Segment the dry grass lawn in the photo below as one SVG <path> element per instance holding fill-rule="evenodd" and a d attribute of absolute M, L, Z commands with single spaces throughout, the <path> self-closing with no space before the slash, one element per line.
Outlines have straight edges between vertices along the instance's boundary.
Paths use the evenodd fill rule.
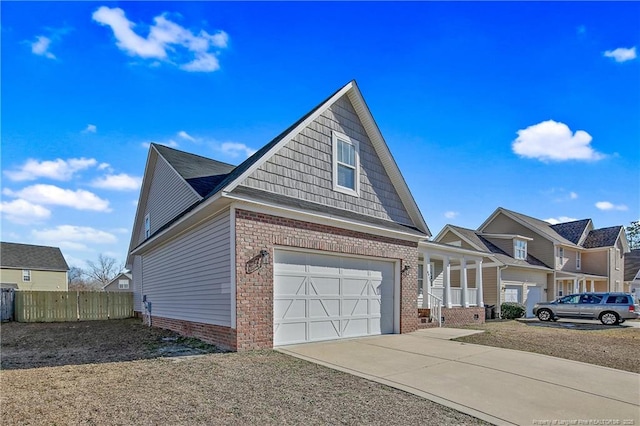
<path fill-rule="evenodd" d="M 163 357 L 158 355 L 190 350 L 209 351 L 213 349 L 194 340 L 162 341 L 173 336 L 170 332 L 147 328 L 133 320 L 56 324 L 2 324 L 1 416 L 3 425 L 111 425 L 286 424 L 365 424 L 382 425 L 427 424 L 449 425 L 486 424 L 482 421 L 407 393 L 272 351 L 260 351 L 245 353 L 208 353 L 203 355 L 180 357 Z"/>
<path fill-rule="evenodd" d="M 640 364 L 638 360 L 638 348 L 640 348 L 640 329 L 629 327 L 608 327 L 597 325 L 590 326 L 585 323 L 584 329 L 575 329 L 567 328 L 570 322 L 546 323 L 540 324 L 536 319 L 531 322 L 507 321 L 491 321 L 481 326 L 471 326 L 467 328 L 483 330 L 486 332 L 457 339 L 457 341 L 538 353 L 632 372 L 640 374 Z"/>

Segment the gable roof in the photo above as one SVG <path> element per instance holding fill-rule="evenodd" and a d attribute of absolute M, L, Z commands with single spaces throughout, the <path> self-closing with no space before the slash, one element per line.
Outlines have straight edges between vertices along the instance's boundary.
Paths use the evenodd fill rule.
<path fill-rule="evenodd" d="M 493 220 L 498 214 L 502 213 L 525 226 L 537 233 L 545 237 L 554 242 L 570 246 L 577 246 L 577 245 L 554 230 L 549 223 L 539 219 L 500 207 L 477 229 L 481 232 L 485 226 Z"/>
<path fill-rule="evenodd" d="M 131 281 L 133 278 L 131 273 L 129 272 L 121 272 L 108 283 L 101 287 L 104 289 L 115 282 L 119 280 L 123 276 L 127 278 Z"/>
<path fill-rule="evenodd" d="M 320 103 L 268 143 L 236 167 L 231 165 L 152 143 L 152 150 L 168 162 L 176 172 L 200 197 L 200 201 L 192 205 L 155 232 L 152 237 L 160 234 L 191 212 L 221 196 L 239 193 L 237 189 L 239 184 L 305 128 L 339 99 L 346 95 L 356 111 L 366 132 L 409 216 L 415 226 L 399 225 L 405 230 L 410 230 L 414 233 L 432 235 L 414 199 L 359 90 L 355 81 L 351 81 Z M 132 236 L 130 251 L 134 249 Z M 390 225 L 394 223 L 386 220 L 385 225 Z M 360 215 L 370 221 L 371 217 Z M 386 226 L 391 230 L 395 226 Z"/>
<path fill-rule="evenodd" d="M 16 243 L 0 242 L 0 261 L 1 267 L 6 268 L 55 271 L 65 272 L 70 269 L 64 258 L 59 248 L 55 247 L 32 245 Z"/>
<path fill-rule="evenodd" d="M 158 152 L 176 171 L 201 197 L 205 197 L 215 189 L 236 167 L 226 163 L 178 150 L 166 146 L 155 144 L 151 144 Z"/>
<path fill-rule="evenodd" d="M 588 226 L 591 222 L 591 219 L 584 219 L 580 220 L 555 224 L 550 226 L 556 233 L 570 241 L 574 244 L 579 244 L 580 240 Z"/>
<path fill-rule="evenodd" d="M 528 253 L 526 260 L 515 259 L 483 236 L 482 234 L 477 231 L 461 227 L 448 224 L 443 230 L 443 231 L 448 228 L 461 237 L 478 250 L 491 253 L 497 260 L 506 265 L 526 267 L 536 267 L 549 268 L 545 263 Z M 442 231 L 437 237 L 444 235 Z"/>
<path fill-rule="evenodd" d="M 640 270 L 640 249 L 634 249 L 624 255 L 624 281 L 633 281 L 636 276 Z"/>
<path fill-rule="evenodd" d="M 588 235 L 583 244 L 583 248 L 591 248 L 610 247 L 615 245 L 618 238 L 623 229 L 623 226 L 614 226 L 610 227 L 592 230 Z"/>

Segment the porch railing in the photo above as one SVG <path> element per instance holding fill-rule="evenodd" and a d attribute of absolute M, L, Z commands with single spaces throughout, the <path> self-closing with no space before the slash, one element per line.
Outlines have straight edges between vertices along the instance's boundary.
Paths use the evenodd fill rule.
<path fill-rule="evenodd" d="M 430 308 L 430 321 L 438 321 L 438 326 L 441 327 L 442 325 L 442 310 L 443 300 L 431 293 L 426 294 Z"/>

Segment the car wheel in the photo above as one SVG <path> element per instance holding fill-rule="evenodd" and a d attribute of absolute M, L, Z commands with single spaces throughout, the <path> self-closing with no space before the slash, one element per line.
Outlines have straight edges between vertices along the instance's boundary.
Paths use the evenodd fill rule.
<path fill-rule="evenodd" d="M 618 315 L 614 312 L 603 312 L 600 317 L 600 321 L 605 325 L 616 325 L 619 323 L 619 319 Z"/>
<path fill-rule="evenodd" d="M 538 319 L 542 321 L 550 321 L 553 317 L 552 313 L 550 310 L 546 309 L 541 309 L 537 314 Z"/>

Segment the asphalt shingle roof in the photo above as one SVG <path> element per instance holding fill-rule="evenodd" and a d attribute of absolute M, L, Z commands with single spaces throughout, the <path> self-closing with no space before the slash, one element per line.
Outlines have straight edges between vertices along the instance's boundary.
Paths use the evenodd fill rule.
<path fill-rule="evenodd" d="M 575 244 L 579 244 L 579 241 L 589 223 L 590 223 L 590 219 L 584 219 L 580 220 L 550 225 L 550 228 L 563 237 Z"/>
<path fill-rule="evenodd" d="M 3 268 L 14 268 L 36 270 L 67 271 L 69 268 L 59 248 L 54 247 L 31 245 L 16 243 L 0 242 L 0 263 Z"/>
<path fill-rule="evenodd" d="M 499 261 L 507 265 L 518 266 L 534 266 L 548 268 L 550 267 L 527 252 L 527 259 L 525 260 L 516 259 L 494 244 L 475 230 L 449 225 L 453 229 L 462 235 L 473 244 L 477 246 L 480 250 L 492 253 Z"/>
<path fill-rule="evenodd" d="M 640 249 L 634 249 L 624 255 L 624 281 L 632 281 L 640 269 Z"/>
<path fill-rule="evenodd" d="M 592 248 L 607 247 L 614 246 L 621 231 L 622 226 L 614 226 L 612 227 L 604 228 L 592 230 L 588 235 L 583 244 L 583 248 Z"/>
<path fill-rule="evenodd" d="M 553 241 L 568 245 L 577 245 L 571 241 L 554 230 L 549 223 L 542 220 L 513 211 L 504 208 L 500 208 L 504 211 L 516 217 L 520 220 L 528 224 L 532 228 L 542 235 L 546 236 Z"/>

